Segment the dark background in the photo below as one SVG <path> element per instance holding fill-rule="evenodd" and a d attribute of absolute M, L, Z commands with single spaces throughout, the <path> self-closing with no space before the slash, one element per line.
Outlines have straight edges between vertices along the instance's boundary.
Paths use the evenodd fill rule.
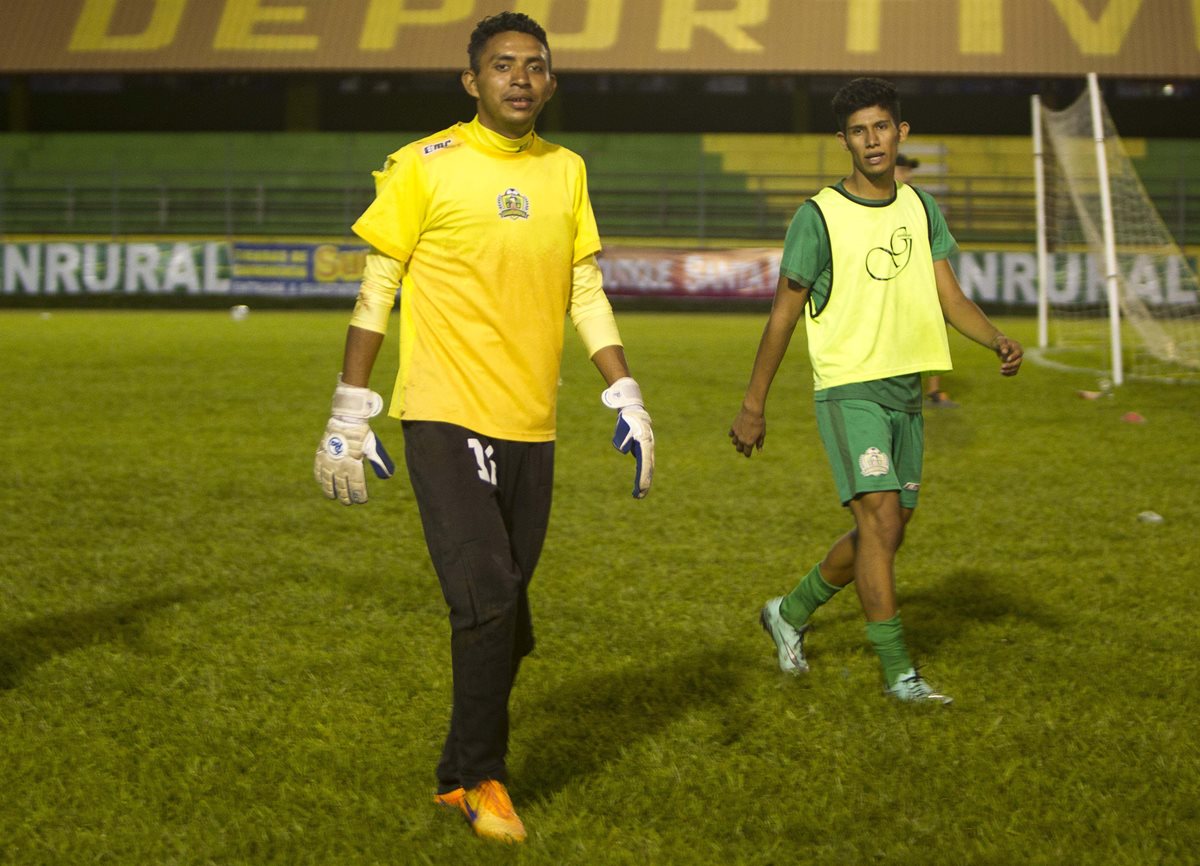
<path fill-rule="evenodd" d="M 366 132 L 434 130 L 470 117 L 473 107 L 454 73 L 295 73 L 0 75 L 0 132 L 293 131 Z M 846 77 L 789 75 L 639 74 L 566 73 L 559 73 L 559 91 L 538 122 L 543 132 L 833 132 L 828 100 Z M 953 78 L 880 75 L 894 79 L 902 91 L 904 117 L 918 134 L 1023 135 L 1030 131 L 1030 95 L 1038 93 L 1049 108 L 1063 108 L 1085 89 L 1085 78 Z M 1101 79 L 1106 103 L 1121 134 L 1128 137 L 1200 138 L 1200 84 L 1197 80 Z"/>

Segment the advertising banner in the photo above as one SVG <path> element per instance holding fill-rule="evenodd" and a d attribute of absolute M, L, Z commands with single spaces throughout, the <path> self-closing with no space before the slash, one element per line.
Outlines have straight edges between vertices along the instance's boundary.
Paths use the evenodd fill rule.
<path fill-rule="evenodd" d="M 93 242 L 57 241 L 4 244 L 0 248 L 0 297 L 15 295 L 89 295 L 119 293 L 155 295 L 176 294 L 229 294 L 229 245 L 223 242 Z"/>
<path fill-rule="evenodd" d="M 286 298 L 355 297 L 368 248 L 356 243 L 267 242 L 255 241 L 53 241 L 0 244 L 0 297 L 79 296 L 119 293 L 147 296 L 190 295 Z M 689 250 L 610 246 L 598 257 L 607 293 L 612 297 L 770 300 L 777 285 L 781 252 L 775 248 Z M 1034 309 L 1037 298 L 1037 263 L 1033 252 L 972 250 L 959 253 L 951 261 L 966 295 L 981 304 Z M 1196 260 L 1129 253 L 1117 262 L 1128 288 L 1150 306 L 1190 307 L 1200 305 L 1194 275 Z M 1102 304 L 1106 296 L 1103 266 L 1095 258 L 1081 252 L 1057 254 L 1054 263 L 1060 277 L 1049 293 L 1054 304 Z"/>
<path fill-rule="evenodd" d="M 55 241 L 5 244 L 0 247 L 0 299 L 6 295 L 38 295 L 47 296 L 121 293 L 147 295 L 211 295 L 303 297 L 356 296 L 366 250 L 360 244 L 236 241 Z"/>
<path fill-rule="evenodd" d="M 670 250 L 630 247 L 611 247 L 605 249 L 598 259 L 604 278 L 605 288 L 609 295 L 710 297 L 725 298 L 772 298 L 778 280 L 781 250 L 765 248 L 704 251 Z"/>
<path fill-rule="evenodd" d="M 259 243 L 237 241 L 232 244 L 230 278 L 231 291 L 237 294 L 300 297 L 356 296 L 367 250 L 360 244 Z"/>

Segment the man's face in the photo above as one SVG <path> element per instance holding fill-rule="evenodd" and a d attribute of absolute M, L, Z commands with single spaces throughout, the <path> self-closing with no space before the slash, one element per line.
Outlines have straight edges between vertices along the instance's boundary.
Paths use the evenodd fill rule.
<path fill-rule="evenodd" d="M 909 128 L 907 123 L 896 124 L 890 112 L 882 106 L 871 106 L 855 112 L 847 119 L 845 132 L 838 132 L 838 139 L 851 155 L 855 171 L 870 180 L 882 179 L 890 176 L 894 169 L 900 143 L 906 140 Z"/>
<path fill-rule="evenodd" d="M 509 138 L 520 138 L 531 131 L 538 115 L 554 93 L 557 81 L 551 72 L 547 50 L 536 37 L 525 33 L 511 31 L 496 34 L 486 44 L 480 59 L 480 69 L 477 73 L 469 69 L 463 72 L 462 79 L 466 91 L 477 100 L 477 112 L 482 126 Z"/>

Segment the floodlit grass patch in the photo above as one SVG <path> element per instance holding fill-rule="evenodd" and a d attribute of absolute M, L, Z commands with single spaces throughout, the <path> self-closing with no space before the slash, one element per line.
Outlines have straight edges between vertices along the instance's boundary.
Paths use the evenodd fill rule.
<path fill-rule="evenodd" d="M 519 852 L 486 845 L 429 802 L 449 701 L 448 625 L 405 473 L 386 483 L 370 478 L 371 504 L 349 509 L 321 498 L 310 468 L 337 372 L 346 314 L 255 312 L 239 323 L 220 313 L 0 312 L 5 424 L 0 427 L 0 600 L 1 862 L 22 864 L 729 863 L 1187 863 L 1196 860 L 1200 657 L 1194 619 L 1198 388 L 1133 384 L 1095 402 L 1075 396 L 1095 381 L 1030 365 L 1014 380 L 1001 380 L 988 353 L 954 336 L 955 370 L 943 384 L 963 407 L 926 413 L 927 469 L 920 505 L 897 565 L 906 632 L 925 674 L 956 700 L 946 711 L 887 703 L 852 590 L 819 611 L 810 641 L 811 675 L 783 678 L 756 617 L 763 601 L 790 588 L 850 522 L 838 506 L 812 418 L 810 376 L 800 333 L 770 396 L 766 449 L 745 461 L 727 441 L 763 323 L 762 314 L 623 314 L 619 323 L 658 435 L 658 473 L 649 499 L 631 499 L 633 463 L 610 448 L 612 413 L 598 403 L 602 383 L 571 336 L 564 356 L 555 509 L 532 594 L 539 647 L 522 671 L 513 702 L 512 795 L 532 834 Z M 394 333 L 377 367 L 374 387 L 388 396 L 395 367 Z M 375 429 L 397 459 L 404 451 L 398 423 L 380 419 Z M 1004 327 L 1031 342 L 1033 321 L 1011 320 Z M 1146 509 L 1163 515 L 1161 525 L 1138 521 Z"/>

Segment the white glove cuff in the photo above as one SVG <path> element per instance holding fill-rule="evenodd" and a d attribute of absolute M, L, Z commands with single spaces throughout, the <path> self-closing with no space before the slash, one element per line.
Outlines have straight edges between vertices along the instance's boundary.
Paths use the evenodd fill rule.
<path fill-rule="evenodd" d="M 342 383 L 340 373 L 339 380 L 334 393 L 332 404 L 332 414 L 345 419 L 354 420 L 365 420 L 376 416 L 383 410 L 383 398 L 377 393 L 368 388 L 348 385 Z"/>
<path fill-rule="evenodd" d="M 643 397 L 638 383 L 632 377 L 624 377 L 619 379 L 611 385 L 602 393 L 601 398 L 605 406 L 618 410 L 632 406 L 644 406 Z"/>

